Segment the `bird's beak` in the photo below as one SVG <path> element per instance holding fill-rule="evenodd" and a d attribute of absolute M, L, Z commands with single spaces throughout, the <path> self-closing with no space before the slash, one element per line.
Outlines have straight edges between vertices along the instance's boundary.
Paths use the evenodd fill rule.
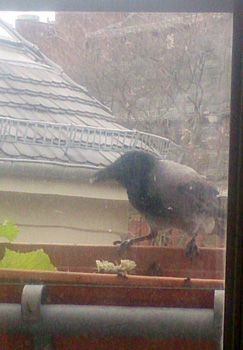
<path fill-rule="evenodd" d="M 92 184 L 96 182 L 97 180 L 96 176 L 94 176 L 89 179 L 89 183 Z"/>
<path fill-rule="evenodd" d="M 92 184 L 97 182 L 101 182 L 109 179 L 110 177 L 108 172 L 107 169 L 103 169 L 99 171 L 96 174 L 90 178 L 89 182 Z"/>

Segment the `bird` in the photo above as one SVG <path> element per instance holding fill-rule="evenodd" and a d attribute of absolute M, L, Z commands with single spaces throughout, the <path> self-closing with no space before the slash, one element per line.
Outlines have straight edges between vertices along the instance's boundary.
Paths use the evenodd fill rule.
<path fill-rule="evenodd" d="M 149 234 L 142 236 L 113 242 L 118 246 L 119 253 L 123 251 L 133 244 L 139 242 L 146 240 L 151 240 L 157 236 L 159 230 L 163 230 L 176 228 L 185 232 L 192 237 L 186 248 L 185 254 L 189 257 L 193 258 L 200 253 L 196 244 L 195 239 L 198 233 L 211 234 L 215 231 L 219 235 L 223 233 L 223 229 L 222 220 L 225 214 L 224 210 L 220 207 L 219 192 L 214 186 L 206 181 L 204 177 L 190 167 L 170 160 L 163 160 L 155 154 L 139 150 L 125 152 L 113 163 L 105 168 L 98 171 L 92 178 L 92 183 L 110 180 L 115 180 L 123 186 L 127 191 L 128 198 L 131 204 L 145 219 L 150 229 Z"/>

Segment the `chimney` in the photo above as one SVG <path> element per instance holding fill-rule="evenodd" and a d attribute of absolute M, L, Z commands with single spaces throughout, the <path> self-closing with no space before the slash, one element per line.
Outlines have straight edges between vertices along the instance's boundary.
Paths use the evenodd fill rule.
<path fill-rule="evenodd" d="M 40 19 L 38 15 L 28 14 L 21 14 L 23 15 L 18 15 L 17 18 L 17 20 L 22 20 L 35 22 L 39 22 Z"/>

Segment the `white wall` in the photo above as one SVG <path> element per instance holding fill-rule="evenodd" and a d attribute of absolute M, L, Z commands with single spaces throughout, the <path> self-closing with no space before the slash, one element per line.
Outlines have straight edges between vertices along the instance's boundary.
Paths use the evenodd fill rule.
<path fill-rule="evenodd" d="M 78 244 L 110 244 L 121 237 L 126 235 L 128 226 L 128 207 L 129 205 L 127 200 L 112 200 L 80 197 L 74 196 L 50 194 L 22 193 L 18 192 L 0 191 L 0 219 L 1 223 L 6 218 L 14 222 L 20 228 L 20 233 L 16 241 L 23 242 L 75 243 Z"/>

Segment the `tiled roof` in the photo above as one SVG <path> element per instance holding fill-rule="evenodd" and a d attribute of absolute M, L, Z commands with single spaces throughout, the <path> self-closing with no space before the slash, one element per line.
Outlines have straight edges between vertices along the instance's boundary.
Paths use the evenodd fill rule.
<path fill-rule="evenodd" d="M 168 140 L 141 133 L 128 130 L 118 123 L 110 110 L 90 95 L 85 88 L 72 81 L 60 68 L 42 54 L 36 47 L 25 40 L 13 29 L 0 20 L 0 129 L 1 143 L 0 158 L 20 160 L 30 159 L 34 161 L 54 161 L 66 164 L 78 164 L 82 166 L 99 167 L 104 166 L 115 160 L 121 153 L 132 148 L 141 148 L 167 155 L 174 153 L 174 158 L 181 152 L 180 148 Z"/>

